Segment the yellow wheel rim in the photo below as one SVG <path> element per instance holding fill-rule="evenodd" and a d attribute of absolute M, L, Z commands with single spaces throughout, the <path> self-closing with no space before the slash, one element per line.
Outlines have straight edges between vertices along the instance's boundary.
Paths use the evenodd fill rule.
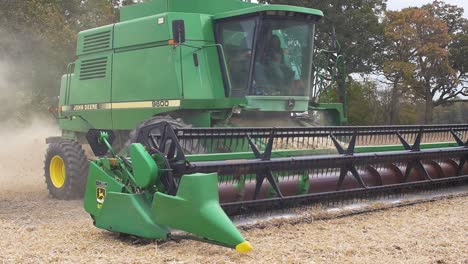
<path fill-rule="evenodd" d="M 65 183 L 66 176 L 66 172 L 65 165 L 63 160 L 60 156 L 56 155 L 51 160 L 49 168 L 50 176 L 51 181 L 54 187 L 59 188 L 63 187 Z"/>

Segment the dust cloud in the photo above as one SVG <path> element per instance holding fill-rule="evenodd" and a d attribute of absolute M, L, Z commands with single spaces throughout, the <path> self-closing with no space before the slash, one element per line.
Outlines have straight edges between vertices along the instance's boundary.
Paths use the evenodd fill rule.
<path fill-rule="evenodd" d="M 0 60 L 0 172 L 0 200 L 26 196 L 47 195 L 44 181 L 43 170 L 43 161 L 46 148 L 45 138 L 52 136 L 59 135 L 59 130 L 53 117 L 45 111 L 41 112 L 31 108 L 26 102 L 30 102 L 28 93 L 21 82 L 15 80 L 14 76 L 17 76 L 15 70 L 19 66 L 8 62 Z"/>
<path fill-rule="evenodd" d="M 46 190 L 44 182 L 43 169 L 43 162 L 46 149 L 45 138 L 49 136 L 59 135 L 59 132 L 55 125 L 49 120 L 34 118 L 27 126 L 23 125 L 15 127 L 2 126 L 0 130 L 0 137 L 2 141 L 0 148 L 0 199 L 4 197 L 11 198 L 19 194 L 23 195 L 45 193 Z"/>

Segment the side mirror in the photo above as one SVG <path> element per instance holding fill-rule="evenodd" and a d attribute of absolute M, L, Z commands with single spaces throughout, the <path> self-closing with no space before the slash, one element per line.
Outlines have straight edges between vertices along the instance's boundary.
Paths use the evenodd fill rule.
<path fill-rule="evenodd" d="M 185 41 L 185 29 L 184 20 L 175 20 L 173 21 L 172 22 L 172 28 L 173 38 L 175 43 L 184 43 Z"/>

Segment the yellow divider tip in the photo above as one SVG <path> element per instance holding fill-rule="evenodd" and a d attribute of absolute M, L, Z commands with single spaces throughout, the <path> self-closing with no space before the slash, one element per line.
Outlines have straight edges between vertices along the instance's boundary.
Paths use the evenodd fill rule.
<path fill-rule="evenodd" d="M 237 245 L 236 246 L 235 248 L 237 252 L 241 253 L 245 253 L 251 251 L 253 248 L 249 242 L 247 241 L 245 241 Z"/>

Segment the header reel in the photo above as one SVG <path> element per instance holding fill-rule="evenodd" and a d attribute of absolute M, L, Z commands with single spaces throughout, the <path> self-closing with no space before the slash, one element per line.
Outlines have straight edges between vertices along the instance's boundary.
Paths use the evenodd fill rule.
<path fill-rule="evenodd" d="M 221 205 L 229 215 L 233 215 L 284 207 L 297 206 L 304 203 L 316 201 L 319 194 L 338 192 L 352 192 L 356 195 L 368 196 L 372 193 L 379 195 L 397 190 L 421 188 L 435 188 L 444 184 L 452 184 L 467 180 L 468 168 L 465 157 L 468 151 L 461 138 L 468 138 L 468 125 L 360 127 L 269 128 L 179 128 L 166 130 L 170 136 L 150 133 L 154 127 L 171 127 L 166 124 L 155 124 L 139 130 L 138 139 L 150 150 L 161 144 L 169 145 L 178 150 L 190 149 L 193 153 L 186 155 L 172 156 L 170 162 L 174 177 L 178 179 L 189 173 L 217 173 L 219 178 L 219 193 Z M 326 200 L 327 196 L 321 195 L 322 199 Z M 170 137 L 171 144 L 166 143 Z"/>

